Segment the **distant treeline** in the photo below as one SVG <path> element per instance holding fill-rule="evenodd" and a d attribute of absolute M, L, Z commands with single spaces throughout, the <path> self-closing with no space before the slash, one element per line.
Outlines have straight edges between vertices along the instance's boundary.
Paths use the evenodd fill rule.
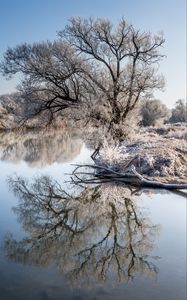
<path fill-rule="evenodd" d="M 156 126 L 160 124 L 166 123 L 170 123 L 187 122 L 187 103 L 183 100 L 180 99 L 176 101 L 175 106 L 170 110 L 161 100 L 151 99 L 153 100 L 147 99 L 140 102 L 132 117 L 134 120 L 135 125 L 144 126 Z M 0 129 L 5 129 L 17 127 L 23 120 L 28 120 L 25 124 L 27 128 L 41 127 L 43 125 L 47 124 L 48 120 L 47 115 L 38 115 L 31 119 L 27 119 L 28 111 L 31 112 L 33 108 L 33 104 L 28 105 L 21 96 L 22 95 L 18 93 L 19 92 L 0 96 Z M 55 120 L 53 120 L 53 125 L 59 127 L 63 127 L 64 121 L 81 122 L 79 123 L 89 122 L 93 125 L 106 124 L 111 120 L 107 119 L 107 110 L 102 106 L 97 105 L 92 107 L 90 111 L 85 111 L 85 107 L 83 108 L 79 107 L 76 111 L 66 110 L 57 114 Z"/>

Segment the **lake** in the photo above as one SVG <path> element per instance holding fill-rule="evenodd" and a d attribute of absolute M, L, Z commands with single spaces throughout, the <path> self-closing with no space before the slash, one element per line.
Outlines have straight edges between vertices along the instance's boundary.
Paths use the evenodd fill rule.
<path fill-rule="evenodd" d="M 94 300 L 107 299 L 146 300 L 150 299 L 179 300 L 186 300 L 186 197 L 181 193 L 176 193 L 159 190 L 145 190 L 132 193 L 127 187 L 110 184 L 103 184 L 99 186 L 78 187 L 71 183 L 70 175 L 75 168 L 74 164 L 89 162 L 91 151 L 89 142 L 82 138 L 81 133 L 71 132 L 30 132 L 22 134 L 17 134 L 12 132 L 0 134 L 0 242 L 0 299 L 5 300 L 39 299 L 44 300 L 81 300 L 90 299 Z"/>

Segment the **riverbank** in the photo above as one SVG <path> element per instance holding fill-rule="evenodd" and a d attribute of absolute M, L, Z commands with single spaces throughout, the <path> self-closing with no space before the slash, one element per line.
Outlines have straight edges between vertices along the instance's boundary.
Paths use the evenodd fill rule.
<path fill-rule="evenodd" d="M 96 163 L 112 169 L 120 173 L 129 173 L 134 165 L 136 171 L 147 179 L 173 183 L 178 182 L 183 183 L 187 182 L 187 142 L 186 137 L 187 133 L 185 124 L 178 124 L 176 125 L 168 125 L 158 128 L 153 127 L 143 128 L 136 132 L 129 138 L 119 144 L 109 144 L 106 140 L 97 158 Z"/>

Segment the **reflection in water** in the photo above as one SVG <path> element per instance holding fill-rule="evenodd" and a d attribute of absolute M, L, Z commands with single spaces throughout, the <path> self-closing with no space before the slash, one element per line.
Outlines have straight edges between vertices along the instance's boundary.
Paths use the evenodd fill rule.
<path fill-rule="evenodd" d="M 150 276 L 154 276 L 159 272 L 153 261 L 157 258 L 150 255 L 153 248 L 154 240 L 159 231 L 159 227 L 152 224 L 150 220 L 143 209 L 138 207 L 136 197 L 130 195 L 130 191 L 122 187 L 107 185 L 87 187 L 78 191 L 74 196 L 68 194 L 63 190 L 59 184 L 48 177 L 43 176 L 30 183 L 20 177 L 9 180 L 9 185 L 19 199 L 19 205 L 13 209 L 28 236 L 18 241 L 11 235 L 7 235 L 4 241 L 4 247 L 8 258 L 13 261 L 25 264 L 32 264 L 40 266 L 47 266 L 53 263 L 61 273 L 63 273 L 72 284 L 84 284 L 88 285 L 94 282 L 102 283 L 112 277 L 114 282 L 121 280 L 127 281 L 131 280 L 138 274 Z"/>
<path fill-rule="evenodd" d="M 66 162 L 70 161 L 79 154 L 82 146 L 82 142 L 79 136 L 75 131 L 70 130 L 63 129 L 65 130 L 55 130 L 23 133 L 23 134 L 12 132 L 6 133 L 0 132 L 0 159 L 5 161 L 18 162 L 22 160 L 27 162 L 31 166 L 35 166 L 44 167 L 45 165 L 49 165 L 55 162 Z"/>

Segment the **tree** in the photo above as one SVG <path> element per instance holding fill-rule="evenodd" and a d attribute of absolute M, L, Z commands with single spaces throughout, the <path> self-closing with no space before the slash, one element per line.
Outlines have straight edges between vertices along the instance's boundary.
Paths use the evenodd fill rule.
<path fill-rule="evenodd" d="M 179 99 L 179 100 L 176 101 L 175 106 L 172 110 L 172 114 L 170 119 L 169 122 L 172 123 L 183 122 L 187 122 L 187 102 L 186 104 L 184 100 Z"/>
<path fill-rule="evenodd" d="M 58 33 L 58 40 L 52 42 L 34 43 L 33 45 L 27 44 L 8 49 L 4 55 L 4 59 L 0 66 L 3 75 L 10 78 L 15 74 L 20 72 L 23 76 L 23 80 L 19 88 L 28 105 L 33 104 L 35 109 L 31 111 L 30 116 L 45 112 L 49 113 L 51 118 L 60 111 L 69 108 L 85 107 L 89 110 L 95 103 L 104 106 L 110 116 L 109 124 L 119 124 L 123 122 L 136 105 L 141 98 L 151 94 L 154 89 L 159 89 L 163 87 L 163 78 L 157 74 L 157 69 L 158 63 L 163 56 L 159 52 L 159 48 L 163 45 L 164 41 L 162 34 L 152 35 L 148 32 L 141 32 L 130 25 L 122 18 L 115 28 L 110 21 L 106 19 L 83 19 L 79 17 L 77 18 L 72 18 L 64 30 Z"/>
<path fill-rule="evenodd" d="M 158 121 L 162 121 L 168 117 L 170 113 L 169 109 L 167 108 L 165 104 L 164 104 L 159 100 L 154 99 L 152 100 L 147 100 L 142 103 L 140 110 L 141 118 L 142 118 L 141 123 L 144 126 L 149 126 L 153 125 L 154 127 Z"/>

